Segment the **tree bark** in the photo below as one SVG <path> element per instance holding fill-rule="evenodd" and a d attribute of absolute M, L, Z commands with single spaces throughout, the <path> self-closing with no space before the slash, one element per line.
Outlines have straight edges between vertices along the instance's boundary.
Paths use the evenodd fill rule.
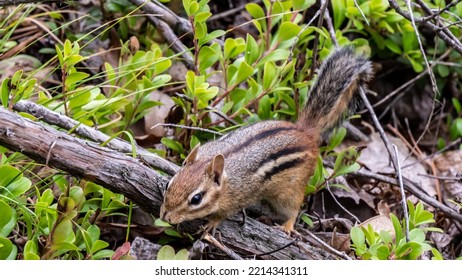
<path fill-rule="evenodd" d="M 158 217 L 161 202 L 163 189 L 168 180 L 144 164 L 139 160 L 128 155 L 100 146 L 95 143 L 80 139 L 47 125 L 36 122 L 2 108 L 0 110 L 0 144 L 14 151 L 18 151 L 35 160 L 54 168 L 59 169 L 79 178 L 92 181 L 114 192 L 122 194 L 142 208 Z M 258 222 L 250 218 L 246 218 L 246 223 L 241 226 L 241 219 L 238 214 L 236 217 L 224 221 L 218 228 L 220 240 L 226 246 L 245 258 L 282 259 L 336 259 L 336 256 L 320 248 L 314 247 L 299 240 L 295 241 L 284 233 L 271 227 Z M 200 225 L 196 222 L 183 224 L 188 233 L 198 231 Z"/>

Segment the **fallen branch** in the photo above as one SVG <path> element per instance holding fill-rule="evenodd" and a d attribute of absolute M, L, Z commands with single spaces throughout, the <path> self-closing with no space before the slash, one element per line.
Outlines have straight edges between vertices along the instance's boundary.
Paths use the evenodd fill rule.
<path fill-rule="evenodd" d="M 131 144 L 127 142 L 117 138 L 110 140 L 109 136 L 97 130 L 66 116 L 47 109 L 47 108 L 29 101 L 18 101 L 13 107 L 13 109 L 19 112 L 25 112 L 51 125 L 55 125 L 63 129 L 74 132 L 76 135 L 100 144 L 107 142 L 107 147 L 122 153 L 133 153 L 133 148 Z M 179 167 L 159 156 L 150 152 L 143 148 L 135 145 L 135 149 L 136 153 L 141 159 L 152 167 L 165 172 L 170 175 L 174 175 L 179 169 Z"/>

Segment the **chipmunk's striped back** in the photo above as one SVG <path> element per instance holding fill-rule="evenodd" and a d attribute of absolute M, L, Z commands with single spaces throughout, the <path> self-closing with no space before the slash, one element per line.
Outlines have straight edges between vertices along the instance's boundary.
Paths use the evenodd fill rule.
<path fill-rule="evenodd" d="M 285 221 L 282 227 L 287 232 L 292 231 L 300 207 L 304 198 L 305 187 L 315 167 L 321 134 L 333 128 L 343 119 L 344 115 L 355 108 L 355 100 L 358 90 L 365 90 L 367 81 L 371 78 L 372 72 L 370 63 L 365 58 L 355 55 L 352 49 L 346 48 L 336 51 L 324 61 L 319 72 L 317 81 L 310 92 L 309 98 L 296 123 L 281 121 L 264 121 L 240 128 L 216 140 L 195 148 L 188 156 L 183 167 L 170 181 L 161 210 L 161 218 L 171 223 L 179 223 L 186 220 L 206 217 L 209 221 L 207 228 L 215 228 L 221 220 L 241 209 L 264 199 L 269 202 Z"/>

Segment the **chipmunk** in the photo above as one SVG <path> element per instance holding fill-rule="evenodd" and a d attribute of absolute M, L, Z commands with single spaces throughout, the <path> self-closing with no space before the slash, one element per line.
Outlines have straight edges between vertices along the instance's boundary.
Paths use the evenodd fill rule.
<path fill-rule="evenodd" d="M 367 90 L 367 82 L 372 78 L 372 64 L 364 57 L 356 54 L 352 48 L 339 48 L 326 58 L 319 70 L 318 78 L 310 91 L 307 101 L 296 122 L 270 120 L 258 122 L 235 130 L 216 140 L 194 148 L 186 158 L 182 168 L 170 181 L 165 191 L 163 204 L 160 211 L 161 219 L 172 224 L 204 217 L 209 221 L 204 230 L 214 230 L 222 220 L 251 205 L 263 200 L 269 201 L 272 207 L 284 220 L 281 229 L 290 235 L 293 230 L 302 203 L 307 183 L 314 170 L 316 164 L 322 135 L 337 126 L 343 119 L 344 115 L 355 110 L 358 98 L 358 90 Z"/>

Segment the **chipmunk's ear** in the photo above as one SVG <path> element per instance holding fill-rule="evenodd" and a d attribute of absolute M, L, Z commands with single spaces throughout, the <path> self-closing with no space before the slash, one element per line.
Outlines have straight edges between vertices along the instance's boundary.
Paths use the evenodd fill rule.
<path fill-rule="evenodd" d="M 220 186 L 224 178 L 224 162 L 225 160 L 223 155 L 219 154 L 213 158 L 213 159 L 208 168 L 208 173 L 212 178 L 215 183 Z"/>
<path fill-rule="evenodd" d="M 196 145 L 186 158 L 183 163 L 183 166 L 193 163 L 196 159 L 200 145 Z"/>

